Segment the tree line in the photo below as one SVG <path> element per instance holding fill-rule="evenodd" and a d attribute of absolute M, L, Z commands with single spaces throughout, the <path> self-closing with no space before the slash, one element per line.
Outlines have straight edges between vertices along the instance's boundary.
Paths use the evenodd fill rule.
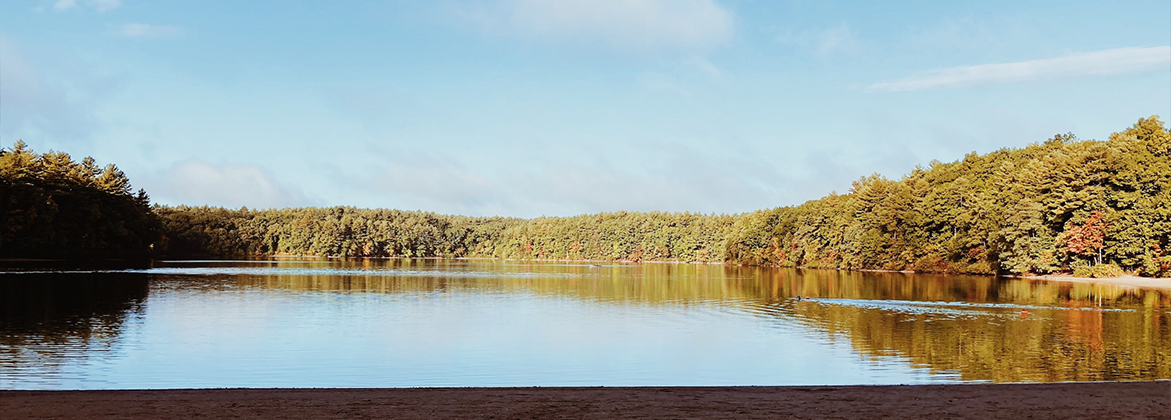
<path fill-rule="evenodd" d="M 97 190 L 130 201 L 141 214 L 118 226 L 139 226 L 140 237 L 107 229 L 106 244 L 121 243 L 119 250 L 140 249 L 148 243 L 169 257 L 234 257 L 256 255 L 297 255 L 351 257 L 481 257 L 510 259 L 697 262 L 848 269 L 874 269 L 983 274 L 1072 272 L 1080 275 L 1111 276 L 1127 271 L 1146 276 L 1171 275 L 1171 133 L 1157 117 L 1149 117 L 1103 141 L 1079 140 L 1070 133 L 1022 148 L 1004 149 L 981 155 L 972 152 L 959 161 L 918 167 L 897 181 L 876 174 L 857 180 L 847 194 L 834 194 L 802 204 L 733 215 L 656 212 L 623 212 L 531 219 L 445 215 L 427 212 L 345 207 L 256 210 L 182 206 L 147 206 L 147 194 L 129 195 L 129 182 L 111 165 L 124 184 Z M 54 185 L 74 173 L 55 169 L 15 170 L 23 178 L 10 177 L 11 168 L 94 167 L 90 158 L 77 165 L 57 151 L 37 156 L 20 143 L 0 156 L 1 189 L 18 184 Z M 14 255 L 12 245 L 38 229 L 68 232 L 78 226 L 62 218 L 28 218 L 44 206 L 33 195 L 13 200 L 6 188 L 0 255 Z M 72 255 L 67 234 L 43 238 L 38 248 L 26 248 L 24 254 Z M 72 190 L 56 189 L 41 195 L 68 197 Z M 54 222 L 74 227 L 45 227 Z M 91 168 L 74 172 L 94 175 Z M 92 242 L 85 249 L 102 249 Z"/>
<path fill-rule="evenodd" d="M 154 210 L 162 222 L 170 255 L 220 257 L 258 255 L 299 255 L 353 257 L 480 257 L 514 259 L 638 261 L 723 262 L 724 239 L 736 216 L 681 213 L 606 213 L 568 217 L 546 217 L 531 219 L 442 215 L 428 212 L 342 207 L 318 208 L 291 208 L 270 210 L 226 209 L 216 207 L 156 206 Z"/>
<path fill-rule="evenodd" d="M 1167 276 L 1171 267 L 1171 253 L 1168 249 L 1171 232 L 1171 133 L 1157 117 L 1141 119 L 1133 126 L 1102 141 L 1082 141 L 1069 134 L 1018 149 L 1003 149 L 983 155 L 972 153 L 956 163 L 933 163 L 927 168 L 917 168 L 898 181 L 875 175 L 856 180 L 849 194 L 829 196 L 797 206 L 779 208 L 742 215 L 727 242 L 727 259 L 738 263 L 852 269 L 885 269 L 990 274 L 1072 272 L 1083 275 L 1112 276 L 1127 270 L 1146 276 Z"/>
<path fill-rule="evenodd" d="M 12 147 L 0 150 L 0 258 L 143 258 L 151 256 L 153 245 L 159 237 L 159 221 L 152 211 L 147 194 L 142 190 L 132 194 L 130 180 L 114 165 L 99 166 L 91 157 L 76 163 L 66 152 L 35 153 L 21 140 Z"/>

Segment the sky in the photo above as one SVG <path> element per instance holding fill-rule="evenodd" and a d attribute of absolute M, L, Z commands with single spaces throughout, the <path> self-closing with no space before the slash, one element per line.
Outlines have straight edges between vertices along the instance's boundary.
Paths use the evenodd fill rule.
<path fill-rule="evenodd" d="M 0 146 L 9 147 L 21 139 L 38 152 L 56 150 L 117 165 L 157 203 L 259 208 L 344 205 L 470 215 L 536 217 L 628 210 L 733 213 L 798 204 L 834 192 L 848 193 L 852 182 L 873 172 L 897 179 L 919 165 L 1043 141 L 1062 132 L 1100 141 L 1150 115 L 1171 118 L 1171 1 L 746 1 L 684 0 L 320 1 L 0 0 Z"/>

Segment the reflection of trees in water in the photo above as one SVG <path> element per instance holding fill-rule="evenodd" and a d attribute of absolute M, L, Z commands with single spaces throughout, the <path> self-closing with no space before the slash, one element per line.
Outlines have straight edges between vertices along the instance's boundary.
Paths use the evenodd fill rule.
<path fill-rule="evenodd" d="M 235 280 L 240 286 L 311 291 L 360 291 L 390 293 L 444 292 L 523 292 L 599 301 L 653 304 L 681 304 L 711 302 L 739 305 L 753 313 L 782 318 L 807 325 L 835 337 L 848 338 L 855 349 L 867 357 L 898 356 L 937 372 L 954 372 L 966 380 L 1039 381 L 1113 380 L 1171 378 L 1171 327 L 1167 308 L 1171 306 L 1171 295 L 1157 291 L 1143 291 L 1118 286 L 1001 279 L 981 276 L 953 276 L 663 264 L 598 268 L 533 264 L 510 267 L 526 275 L 476 278 L 359 276 L 239 276 Z M 941 306 L 900 306 L 897 301 L 932 302 Z M 894 306 L 867 305 L 871 300 L 894 302 Z M 796 302 L 795 296 L 814 297 L 814 302 Z M 1027 319 L 1019 316 L 1022 309 L 1031 311 Z M 969 305 L 949 306 L 947 302 L 962 302 Z"/>
<path fill-rule="evenodd" d="M 846 336 L 857 351 L 871 357 L 895 354 L 936 372 L 955 372 L 964 380 L 990 380 L 1000 382 L 1039 381 L 1144 380 L 1171 378 L 1171 323 L 1167 310 L 1171 296 L 1157 291 L 1142 291 L 1119 286 L 1007 280 L 983 277 L 952 277 L 907 275 L 895 273 L 842 273 L 806 271 L 804 276 L 781 276 L 781 282 L 805 296 L 861 300 L 882 299 L 937 302 L 1004 303 L 1012 305 L 979 307 L 948 305 L 930 308 L 910 306 L 876 307 L 854 302 L 802 302 L 791 306 L 794 317 L 834 336 Z M 1030 311 L 1026 317 L 1019 314 L 1022 309 Z"/>
<path fill-rule="evenodd" d="M 752 290 L 740 287 L 723 273 L 723 267 L 710 265 L 647 264 L 597 268 L 585 265 L 513 264 L 504 269 L 485 262 L 483 267 L 461 267 L 462 273 L 451 270 L 437 270 L 433 276 L 422 270 L 438 268 L 434 266 L 413 266 L 373 267 L 406 270 L 419 269 L 398 277 L 392 273 L 374 271 L 365 275 L 300 274 L 284 275 L 244 275 L 232 277 L 238 286 L 299 291 L 363 292 L 388 293 L 477 292 L 507 293 L 512 292 L 534 293 L 600 301 L 646 303 L 683 303 L 716 300 L 759 300 Z"/>
<path fill-rule="evenodd" d="M 954 372 L 966 380 L 990 380 L 998 382 L 1104 380 L 1171 378 L 1171 330 L 1167 309 L 1171 304 L 1171 295 L 1155 291 L 1142 291 L 1118 286 L 996 279 L 991 277 L 936 276 L 893 273 L 843 273 L 821 270 L 761 272 L 760 276 L 772 279 L 761 283 L 780 289 L 780 294 L 854 300 L 899 300 L 925 302 L 964 302 L 970 304 L 1012 304 L 1004 307 L 976 307 L 957 306 L 960 310 L 931 311 L 913 307 L 876 307 L 863 304 L 803 302 L 786 306 L 795 319 L 832 335 L 848 338 L 855 349 L 868 357 L 896 355 L 937 372 Z M 1022 308 L 1031 311 L 1026 319 L 1019 315 Z"/>
<path fill-rule="evenodd" d="M 1146 292 L 1118 286 L 1001 279 L 986 276 L 939 275 L 895 273 L 848 272 L 757 267 L 681 264 L 614 265 L 599 268 L 586 265 L 523 263 L 429 261 L 411 260 L 351 260 L 342 262 L 341 268 L 358 268 L 370 270 L 369 274 L 342 274 L 239 275 L 231 278 L 240 286 L 301 291 L 350 291 L 400 293 L 454 291 L 518 291 L 608 301 L 628 301 L 641 303 L 742 300 L 757 303 L 772 302 L 799 296 L 819 298 L 864 299 L 985 303 L 1009 303 L 1025 305 L 1056 305 L 1075 300 L 1083 305 L 1140 305 L 1154 309 L 1171 307 L 1171 295 L 1155 291 Z M 301 263 L 275 264 L 282 268 L 340 267 L 331 261 L 307 265 Z M 159 276 L 180 279 L 184 277 Z"/>
<path fill-rule="evenodd" d="M 908 359 L 914 364 L 937 372 L 948 371 L 958 373 L 964 380 L 990 380 L 1000 382 L 1031 381 L 1146 380 L 1171 378 L 1171 368 L 1168 364 L 1171 341 L 1167 315 L 1164 311 L 1032 310 L 1027 319 L 1008 310 L 982 317 L 959 317 L 921 313 L 903 313 L 882 309 L 810 303 L 796 306 L 801 319 L 831 334 L 849 338 L 854 348 L 865 355 L 874 357 L 893 353 Z"/>
<path fill-rule="evenodd" d="M 714 303 L 739 307 L 752 314 L 804 325 L 834 337 L 847 338 L 856 351 L 867 357 L 897 356 L 937 372 L 953 372 L 968 380 L 1026 381 L 1109 380 L 1171 378 L 1170 294 L 1114 286 L 996 279 L 991 277 L 947 276 L 667 264 L 604 266 L 434 261 L 341 263 L 348 268 L 405 270 L 410 275 L 397 277 L 386 271 L 373 271 L 368 275 L 247 275 L 204 277 L 158 275 L 148 286 L 148 276 L 131 274 L 25 274 L 0 277 L 0 367 L 6 372 L 36 368 L 41 375 L 52 375 L 61 363 L 116 344 L 127 317 L 141 312 L 148 293 L 189 292 L 257 288 L 269 291 L 350 293 L 525 293 L 621 304 L 679 305 Z M 961 311 L 931 311 L 896 301 L 1011 304 L 1007 306 L 960 306 Z M 1029 307 L 1030 317 L 1021 319 L 1019 306 L 1052 307 L 1056 309 Z M 813 296 L 813 302 L 796 301 L 795 296 Z M 339 267 L 335 261 L 310 266 Z M 884 301 L 888 306 L 868 305 L 869 301 Z M 276 264 L 283 267 L 307 267 L 303 264 Z"/>
<path fill-rule="evenodd" d="M 0 365 L 6 373 L 35 368 L 39 374 L 52 374 L 63 363 L 77 357 L 82 357 L 97 349 L 107 349 L 117 342 L 126 318 L 133 313 L 141 313 L 143 302 L 148 294 L 148 277 L 141 275 L 111 274 L 21 274 L 0 277 Z"/>

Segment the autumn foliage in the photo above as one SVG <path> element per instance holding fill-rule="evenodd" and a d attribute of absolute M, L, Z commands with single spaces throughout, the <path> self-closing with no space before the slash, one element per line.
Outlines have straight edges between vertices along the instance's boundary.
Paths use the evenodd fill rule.
<path fill-rule="evenodd" d="M 1067 255 L 1096 257 L 1096 263 L 1101 263 L 1101 252 L 1105 244 L 1106 226 L 1103 220 L 1103 213 L 1095 211 L 1080 224 L 1075 224 L 1072 220 L 1066 223 L 1064 232 L 1059 235 L 1058 242 L 1062 244 Z"/>
<path fill-rule="evenodd" d="M 146 208 L 146 195 L 131 196 L 128 182 L 115 168 L 97 169 L 90 159 L 75 165 L 63 153 L 32 154 L 21 146 L 3 154 L 4 230 L 0 250 L 11 254 L 21 240 L 38 246 L 22 250 L 29 255 L 57 255 L 81 243 L 79 250 L 101 250 L 104 244 L 120 244 L 137 249 L 156 242 L 173 257 L 226 257 L 283 254 L 343 257 L 480 257 L 516 259 L 699 262 L 848 269 L 876 269 L 988 274 L 1069 272 L 1081 268 L 1103 273 L 1127 272 L 1164 278 L 1171 272 L 1171 133 L 1157 117 L 1149 117 L 1103 141 L 1079 139 L 1068 133 L 1022 148 L 969 154 L 959 161 L 917 167 L 897 181 L 877 174 L 858 179 L 847 194 L 833 194 L 801 204 L 733 215 L 651 212 L 623 212 L 529 219 L 443 215 L 426 212 L 344 207 L 258 210 L 183 206 Z M 126 219 L 92 219 L 110 214 L 70 205 L 69 185 L 94 185 L 125 210 Z M 163 237 L 150 240 L 156 221 Z M 89 234 L 89 227 L 112 227 Z M 100 220 L 96 224 L 76 220 Z"/>

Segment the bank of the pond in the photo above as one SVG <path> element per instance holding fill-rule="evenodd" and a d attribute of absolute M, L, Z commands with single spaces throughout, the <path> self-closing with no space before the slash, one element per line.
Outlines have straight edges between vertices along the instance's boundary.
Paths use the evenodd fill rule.
<path fill-rule="evenodd" d="M 396 257 L 364 257 L 356 259 L 390 260 L 404 259 L 431 260 L 500 261 L 515 262 L 586 264 L 592 265 L 637 264 L 677 264 L 734 266 L 751 267 L 746 265 L 717 262 L 662 260 L 602 260 L 580 259 L 506 259 L 487 257 L 459 257 L 455 258 L 433 257 L 410 258 Z M 1171 291 L 1171 278 L 1156 278 L 1127 275 L 1111 278 L 1076 277 L 1066 273 L 1040 275 L 1029 274 L 1023 275 L 1000 275 L 1001 277 L 1021 279 L 1030 279 L 1065 282 L 1106 284 L 1148 289 Z M 960 275 L 995 276 L 988 274 L 981 274 L 901 270 L 871 269 L 859 269 L 849 270 L 833 268 L 764 265 L 756 267 L 779 268 L 793 268 L 805 270 L 827 270 L 884 273 L 919 274 Z M 282 254 L 254 255 L 247 258 L 279 260 L 293 258 L 302 258 L 328 260 L 347 259 L 349 257 Z"/>
<path fill-rule="evenodd" d="M 1101 278 L 1079 277 L 1063 274 L 1052 274 L 1050 275 L 1038 275 L 1012 276 L 1013 278 L 1034 279 L 1053 281 L 1079 283 L 1104 284 L 1131 287 L 1143 289 L 1154 290 L 1171 291 L 1171 278 L 1151 278 L 1128 275 L 1112 278 Z"/>
<path fill-rule="evenodd" d="M 989 419 L 1164 418 L 1171 409 L 1171 381 L 1098 383 L 921 385 L 915 386 L 718 387 L 464 388 L 375 389 L 222 389 L 200 390 L 55 391 L 0 391 L 0 411 L 8 418 L 107 418 L 130 419 L 224 418 L 232 417 L 306 419 L 334 418 L 463 419 L 500 418 L 572 418 L 595 419 L 653 418 L 731 419 L 770 418 L 969 418 Z"/>

